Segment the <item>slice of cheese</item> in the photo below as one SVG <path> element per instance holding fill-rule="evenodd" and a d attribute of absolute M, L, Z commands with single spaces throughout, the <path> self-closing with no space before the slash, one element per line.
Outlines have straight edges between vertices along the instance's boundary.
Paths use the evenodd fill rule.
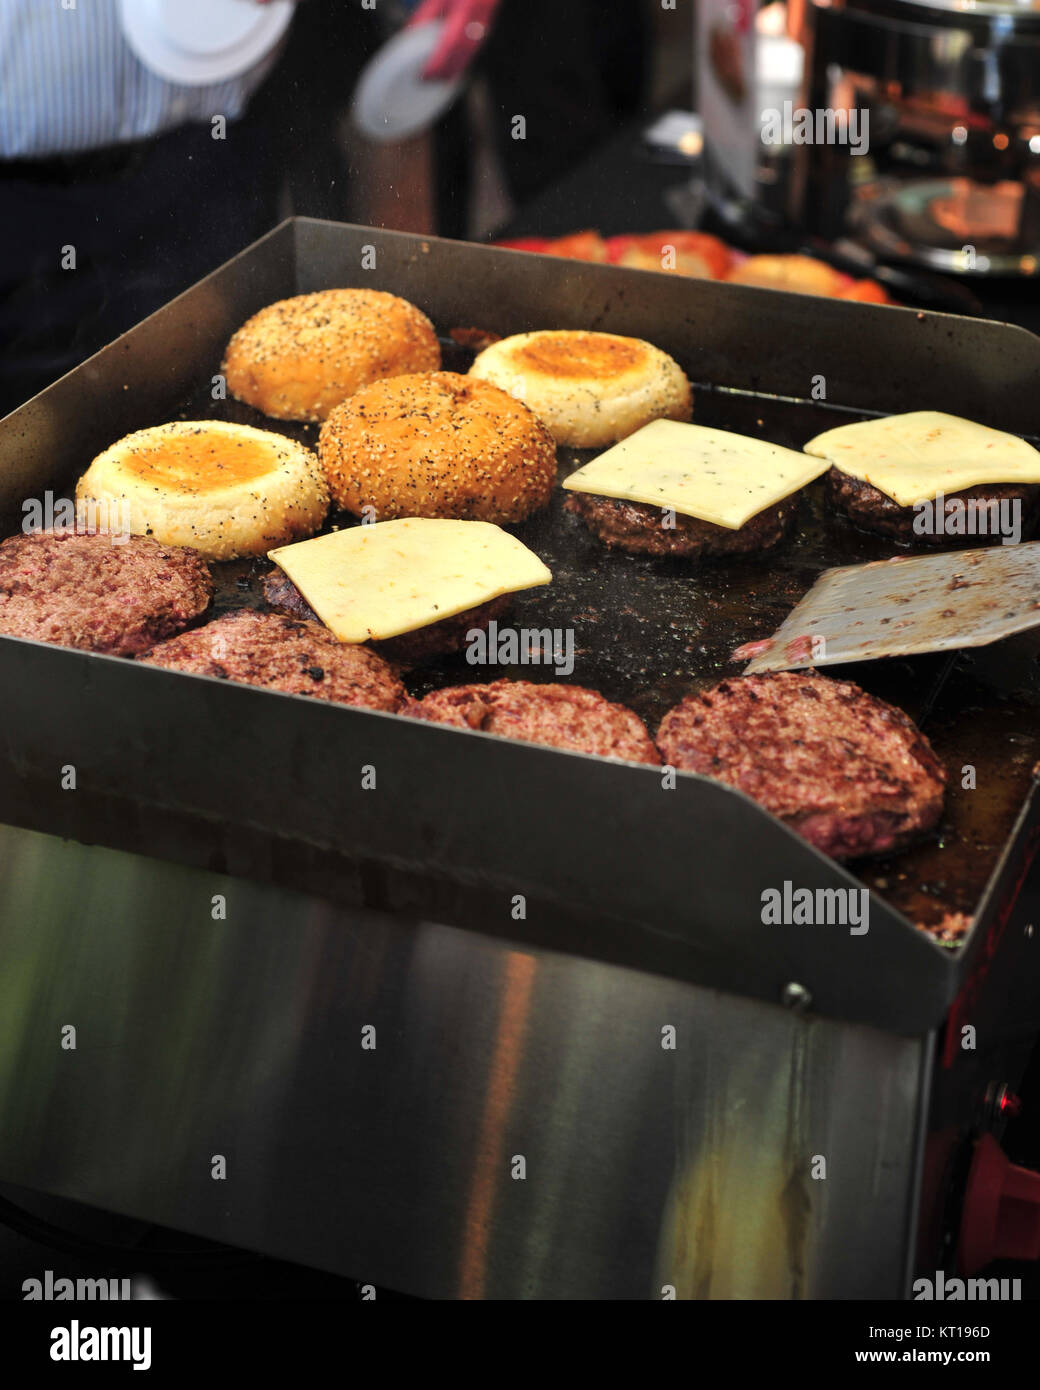
<path fill-rule="evenodd" d="M 807 453 L 830 460 L 840 471 L 868 482 L 900 505 L 908 507 L 941 494 L 948 495 L 985 483 L 1040 483 L 1040 451 L 1019 437 L 941 412 L 919 411 L 840 426 L 820 434 L 804 446 Z"/>
<path fill-rule="evenodd" d="M 651 422 L 570 475 L 562 485 L 571 490 L 658 506 L 730 529 L 738 529 L 758 513 L 789 496 L 826 471 L 827 464 L 793 450 L 723 430 L 662 419 Z"/>
<path fill-rule="evenodd" d="M 537 556 L 514 537 L 496 525 L 486 522 L 412 518 L 362 525 L 272 550 L 268 557 L 286 573 L 324 623 L 342 643 L 357 643 L 394 637 L 450 617 L 502 595 L 549 583 L 553 576 Z"/>

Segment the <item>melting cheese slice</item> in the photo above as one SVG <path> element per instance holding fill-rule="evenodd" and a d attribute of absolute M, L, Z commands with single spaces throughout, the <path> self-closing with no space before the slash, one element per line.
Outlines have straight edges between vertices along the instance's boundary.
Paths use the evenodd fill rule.
<path fill-rule="evenodd" d="M 869 483 L 904 507 L 986 483 L 1040 483 L 1040 452 L 1019 437 L 941 412 L 919 411 L 840 426 L 820 434 L 804 446 L 808 453 L 829 459 L 839 470 Z"/>
<path fill-rule="evenodd" d="M 658 506 L 730 529 L 737 529 L 758 513 L 789 496 L 826 471 L 828 465 L 797 451 L 722 430 L 662 419 L 651 422 L 570 475 L 562 485 L 571 490 Z"/>
<path fill-rule="evenodd" d="M 341 642 L 354 643 L 390 638 L 453 616 L 499 596 L 549 583 L 553 576 L 540 559 L 517 539 L 494 524 L 475 521 L 410 518 L 362 525 L 272 550 L 267 556 L 287 574 L 320 618 Z"/>

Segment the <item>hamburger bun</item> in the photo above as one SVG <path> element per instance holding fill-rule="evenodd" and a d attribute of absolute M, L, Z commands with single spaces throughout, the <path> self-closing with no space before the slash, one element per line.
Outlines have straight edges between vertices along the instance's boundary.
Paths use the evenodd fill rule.
<path fill-rule="evenodd" d="M 609 260 L 618 265 L 657 271 L 667 271 L 697 278 L 725 279 L 734 258 L 730 248 L 717 237 L 704 233 L 673 229 L 654 233 L 616 236 L 608 240 Z"/>
<path fill-rule="evenodd" d="M 824 297 L 838 297 L 848 284 L 848 279 L 828 265 L 809 257 L 796 254 L 775 255 L 765 254 L 749 257 L 731 269 L 726 277 L 730 283 L 761 287 Z"/>
<path fill-rule="evenodd" d="M 397 296 L 377 290 L 337 289 L 306 294 L 279 301 L 262 309 L 237 330 L 228 344 L 222 369 L 232 396 L 275 418 L 314 422 L 324 421 L 333 407 L 376 379 L 408 373 L 438 370 L 441 351 L 431 322 L 419 309 Z"/>
<path fill-rule="evenodd" d="M 394 377 L 368 386 L 333 410 L 320 433 L 319 454 L 335 504 L 358 517 L 370 506 L 379 521 L 410 517 L 480 520 L 498 523 L 521 521 L 548 503 L 556 478 L 555 447 L 551 435 L 527 407 L 496 386 L 465 375 L 443 372 Z"/>
<path fill-rule="evenodd" d="M 691 388 L 683 371 L 671 357 L 643 340 L 596 332 L 574 331 L 537 331 L 502 339 L 479 354 L 470 370 L 470 375 L 497 385 L 525 403 L 548 428 L 558 444 L 579 447 L 603 447 L 624 438 L 651 421 L 660 417 L 689 422 L 692 411 Z"/>
<path fill-rule="evenodd" d="M 121 505 L 132 534 L 151 536 L 163 544 L 192 547 L 209 561 L 264 554 L 274 546 L 308 537 L 320 528 L 328 508 L 328 489 L 317 459 L 311 450 L 275 432 L 219 421 L 168 423 L 129 434 L 96 457 L 76 487 L 77 500 Z"/>

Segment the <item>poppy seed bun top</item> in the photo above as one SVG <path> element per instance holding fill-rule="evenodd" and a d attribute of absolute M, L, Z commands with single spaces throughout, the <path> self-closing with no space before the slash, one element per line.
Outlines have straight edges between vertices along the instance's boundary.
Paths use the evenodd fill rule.
<path fill-rule="evenodd" d="M 555 449 L 551 435 L 527 407 L 494 385 L 456 373 L 442 372 L 400 376 L 372 384 L 334 409 L 322 429 L 318 449 L 335 503 L 358 517 L 370 506 L 379 522 L 404 517 L 450 518 L 500 523 L 521 521 L 548 503 L 557 479 Z"/>
<path fill-rule="evenodd" d="M 576 447 L 602 447 L 623 439 L 657 417 L 689 422 L 692 411 L 691 388 L 683 371 L 670 356 L 643 340 L 604 333 L 565 330 L 524 333 L 500 340 L 480 353 L 470 369 L 470 375 L 496 384 L 527 404 L 549 429 L 558 444 Z"/>
<path fill-rule="evenodd" d="M 265 307 L 238 329 L 229 342 L 222 367 L 230 393 L 238 399 L 275 418 L 314 422 L 324 421 L 332 408 L 374 380 L 406 373 L 436 370 L 440 365 L 440 349 L 432 324 L 420 310 L 405 300 L 383 291 L 360 289 L 334 289 L 292 297 Z"/>

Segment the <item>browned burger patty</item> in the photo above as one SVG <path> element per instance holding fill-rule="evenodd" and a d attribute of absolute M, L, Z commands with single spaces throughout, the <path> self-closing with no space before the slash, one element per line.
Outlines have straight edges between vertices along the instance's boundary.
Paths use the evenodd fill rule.
<path fill-rule="evenodd" d="M 326 628 L 317 624 L 250 610 L 238 610 L 153 648 L 142 660 L 147 664 L 190 673 L 212 676 L 293 694 L 303 694 L 330 701 L 396 712 L 407 695 L 393 667 L 385 659 L 364 648 L 340 643 Z"/>
<path fill-rule="evenodd" d="M 797 497 L 788 498 L 756 515 L 736 530 L 676 513 L 674 529 L 662 526 L 662 510 L 657 506 L 572 491 L 567 497 L 565 508 L 579 516 L 599 539 L 609 546 L 635 554 L 668 555 L 691 559 L 707 558 L 712 556 L 749 554 L 775 546 L 789 530 L 797 509 Z"/>
<path fill-rule="evenodd" d="M 268 605 L 278 613 L 300 620 L 317 623 L 322 622 L 297 587 L 282 570 L 275 568 L 263 578 L 261 587 L 264 598 Z"/>
<path fill-rule="evenodd" d="M 964 537 L 946 534 L 936 528 L 930 533 L 919 534 L 914 532 L 915 508 L 902 506 L 870 483 L 832 467 L 827 474 L 827 490 L 830 503 L 858 527 L 910 544 L 933 545 L 950 545 L 965 540 L 987 544 L 1000 543 L 1000 534 Z M 1040 502 L 1040 485 L 985 484 L 945 496 L 944 511 L 953 511 L 957 501 L 979 505 L 997 504 L 1006 501 L 1020 504 L 1023 531 L 1035 516 Z"/>
<path fill-rule="evenodd" d="M 418 701 L 409 702 L 400 713 L 461 728 L 474 729 L 506 737 L 604 756 L 657 764 L 661 760 L 641 719 L 627 707 L 610 702 L 596 692 L 574 685 L 538 685 L 528 682 L 503 679 L 484 685 L 466 685 L 439 690 Z"/>
<path fill-rule="evenodd" d="M 136 536 L 118 542 L 106 533 L 47 532 L 11 536 L 0 545 L 0 633 L 115 655 L 132 656 L 148 649 L 157 641 L 181 631 L 208 607 L 214 590 L 209 568 L 195 550 L 162 544 L 152 538 Z"/>
<path fill-rule="evenodd" d="M 905 714 L 850 683 L 806 673 L 787 672 L 729 679 L 703 694 L 687 697 L 664 717 L 657 735 L 657 745 L 667 765 L 715 778 L 747 794 L 825 853 L 841 860 L 898 849 L 935 825 L 942 811 L 946 773 L 927 740 Z"/>
<path fill-rule="evenodd" d="M 508 614 L 512 605 L 512 595 L 503 595 L 461 613 L 392 638 L 368 644 L 374 650 L 397 662 L 412 664 L 457 652 L 466 645 L 467 633 L 473 630 L 486 630 L 492 620 L 499 620 Z M 299 590 L 283 571 L 276 568 L 262 579 L 262 590 L 266 602 L 275 611 L 300 619 L 316 622 L 321 621 Z"/>

